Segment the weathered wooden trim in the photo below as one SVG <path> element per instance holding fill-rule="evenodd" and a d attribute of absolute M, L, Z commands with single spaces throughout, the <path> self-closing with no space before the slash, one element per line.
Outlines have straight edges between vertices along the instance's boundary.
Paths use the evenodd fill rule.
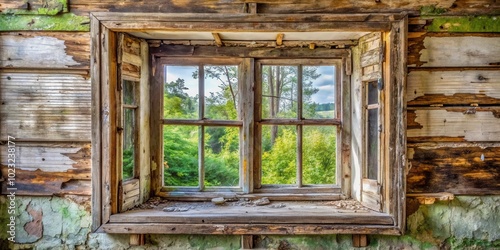
<path fill-rule="evenodd" d="M 149 199 L 151 190 L 151 165 L 150 161 L 151 157 L 150 138 L 150 110 L 151 112 L 150 101 L 151 98 L 150 93 L 150 62 L 149 47 L 146 41 L 141 41 L 141 63 L 140 90 L 140 95 L 139 100 L 140 104 L 139 113 L 139 131 L 141 131 L 140 136 L 140 144 L 138 148 L 138 152 L 143 152 L 139 154 L 139 168 L 140 190 L 140 203 L 142 203 Z"/>
<path fill-rule="evenodd" d="M 253 159 L 254 153 L 254 140 L 255 135 L 254 126 L 254 120 L 255 116 L 254 109 L 255 78 L 254 74 L 255 70 L 254 68 L 255 63 L 253 58 L 244 58 L 240 66 L 239 77 L 240 84 L 238 92 L 241 93 L 239 108 L 239 115 L 243 122 L 243 126 L 240 132 L 240 155 L 241 159 L 240 172 L 240 185 L 243 189 L 243 193 L 252 193 L 254 189 L 254 172 L 255 172 Z"/>
<path fill-rule="evenodd" d="M 318 48 L 322 47 L 327 48 L 336 48 L 341 49 L 343 48 L 357 45 L 357 40 L 324 40 L 302 41 L 296 41 L 290 40 L 282 41 L 278 46 L 277 41 L 243 41 L 224 40 L 224 47 L 237 47 L 260 48 L 280 48 L 303 47 L 307 47 L 311 42 L 315 44 Z M 159 47 L 161 43 L 164 45 L 174 45 L 197 46 L 216 46 L 216 43 L 214 41 L 202 40 L 149 40 L 151 47 Z"/>
<path fill-rule="evenodd" d="M 337 22 L 365 22 L 367 27 L 371 22 L 380 23 L 386 23 L 402 19 L 404 15 L 397 13 L 387 13 L 382 14 L 378 13 L 354 14 L 273 14 L 269 13 L 265 14 L 249 15 L 245 13 L 155 13 L 153 18 L 150 13 L 134 13 L 94 12 L 93 15 L 103 22 L 110 21 L 124 21 L 124 22 L 140 20 L 146 22 L 152 21 L 167 22 L 202 22 L 217 23 L 221 22 L 234 23 L 291 23 L 310 22 L 314 23 Z"/>
<path fill-rule="evenodd" d="M 101 129 L 101 80 L 100 76 L 101 64 L 101 53 L 100 40 L 101 34 L 99 21 L 92 15 L 90 15 L 91 25 L 91 58 L 94 59 L 90 61 L 91 75 L 91 97 L 91 111 L 92 115 L 91 120 L 91 138 L 92 144 L 91 148 L 92 162 L 92 178 L 92 199 L 91 203 L 92 211 L 92 220 L 91 231 L 94 232 L 104 223 L 102 220 L 102 198 L 103 196 L 102 181 L 101 177 L 103 172 L 102 164 Z"/>
<path fill-rule="evenodd" d="M 361 233 L 370 234 L 393 235 L 401 235 L 401 231 L 397 228 L 393 226 L 367 226 L 345 225 L 329 225 L 307 224 L 283 224 L 279 225 L 271 224 L 188 224 L 146 223 L 140 225 L 131 223 L 107 223 L 100 228 L 101 231 L 113 234 L 194 234 L 215 235 L 308 235 L 349 234 L 357 234 Z"/>
<path fill-rule="evenodd" d="M 235 47 L 197 46 L 171 45 L 163 45 L 159 47 L 150 48 L 152 55 L 160 57 L 205 57 L 212 58 L 216 57 L 243 58 L 288 58 L 286 57 L 295 58 L 342 58 L 350 54 L 347 49 L 334 49 L 320 48 L 313 50 L 306 48 L 257 48 Z"/>
<path fill-rule="evenodd" d="M 352 243 L 353 247 L 364 247 L 368 246 L 368 242 L 367 235 L 365 234 L 353 234 L 352 237 Z"/>
<path fill-rule="evenodd" d="M 343 121 L 340 121 L 340 119 L 307 119 L 302 120 L 294 119 L 285 119 L 282 118 L 278 119 L 260 119 L 262 120 L 256 122 L 257 124 L 262 125 L 341 125 Z"/>
<path fill-rule="evenodd" d="M 254 236 L 252 235 L 242 235 L 241 238 L 241 249 L 253 249 L 254 247 Z"/>

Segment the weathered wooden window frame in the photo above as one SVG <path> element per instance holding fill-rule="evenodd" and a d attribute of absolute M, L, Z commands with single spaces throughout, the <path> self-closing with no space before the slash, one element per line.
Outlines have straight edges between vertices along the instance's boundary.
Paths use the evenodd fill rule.
<path fill-rule="evenodd" d="M 112 233 L 126 233 L 224 234 L 301 234 L 402 234 L 404 230 L 406 149 L 406 106 L 405 97 L 406 75 L 406 42 L 407 18 L 405 14 L 322 14 L 312 15 L 292 14 L 288 15 L 270 14 L 197 14 L 103 13 L 91 13 L 91 34 L 92 118 L 92 198 L 93 230 Z M 114 92 L 117 83 L 116 40 L 117 34 L 145 30 L 188 31 L 276 32 L 299 31 L 383 31 L 389 41 L 385 61 L 385 83 L 387 96 L 384 105 L 387 114 L 396 114 L 384 118 L 389 132 L 384 139 L 385 157 L 383 162 L 386 166 L 384 183 L 385 197 L 384 212 L 393 218 L 393 225 L 331 224 L 237 224 L 192 224 L 184 225 L 153 223 L 110 223 L 110 215 L 119 213 L 116 193 L 118 186 L 116 175 L 116 110 Z M 141 200 L 145 200 L 151 195 L 152 187 L 158 186 L 158 179 L 150 179 L 149 171 L 154 172 L 160 169 L 158 160 L 153 157 L 147 166 L 147 174 L 140 176 Z M 352 186 L 361 170 L 343 169 L 342 180 Z M 141 78 L 141 86 L 148 85 L 149 78 Z M 151 109 L 153 113 L 156 106 L 153 102 Z M 151 147 L 151 151 L 161 149 Z M 181 229 L 175 231 L 176 225 Z M 352 192 L 353 198 L 358 195 Z"/>

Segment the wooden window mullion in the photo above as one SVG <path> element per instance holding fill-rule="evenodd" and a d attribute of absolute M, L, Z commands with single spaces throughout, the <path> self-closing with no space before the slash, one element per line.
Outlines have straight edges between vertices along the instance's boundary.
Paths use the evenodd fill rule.
<path fill-rule="evenodd" d="M 303 132 L 303 126 L 299 124 L 297 127 L 297 133 L 296 137 L 297 143 L 297 161 L 296 166 L 297 164 L 296 175 L 296 181 L 297 187 L 302 187 L 303 182 L 302 178 L 303 174 L 303 154 L 302 156 L 303 138 L 302 136 Z M 303 83 L 302 82 L 303 78 L 302 65 L 298 65 L 297 68 L 297 119 L 301 121 L 303 118 L 303 91 L 302 87 Z"/>

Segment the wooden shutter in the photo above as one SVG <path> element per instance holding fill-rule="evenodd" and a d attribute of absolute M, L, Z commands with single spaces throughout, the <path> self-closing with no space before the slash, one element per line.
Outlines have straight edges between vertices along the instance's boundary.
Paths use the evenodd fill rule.
<path fill-rule="evenodd" d="M 353 154 L 352 161 L 357 177 L 353 184 L 353 196 L 363 203 L 362 204 L 371 209 L 378 211 L 382 211 L 382 187 L 381 183 L 383 164 L 383 141 L 384 136 L 383 125 L 384 96 L 383 93 L 383 70 L 384 44 L 381 32 L 375 32 L 366 35 L 359 39 L 359 44 L 353 51 L 353 59 L 352 104 L 352 140 Z M 372 146 L 374 137 L 368 137 L 370 128 L 373 134 L 373 127 L 369 127 L 368 110 L 377 112 L 376 130 L 378 131 L 375 136 L 378 140 L 376 151 L 371 151 L 372 156 L 368 157 L 369 151 L 369 147 Z M 376 93 L 376 101 L 372 103 L 368 103 L 368 94 L 369 88 Z M 372 167 L 375 160 L 376 164 L 375 174 L 368 174 L 368 166 Z"/>
<path fill-rule="evenodd" d="M 117 66 L 118 70 L 117 99 L 117 122 L 118 126 L 117 147 L 117 160 L 118 194 L 118 209 L 120 212 L 125 211 L 145 201 L 149 195 L 149 180 L 145 178 L 149 177 L 149 120 L 148 57 L 147 44 L 144 40 L 122 33 L 118 37 Z M 123 179 L 123 165 L 124 143 L 125 133 L 131 133 L 125 129 L 124 109 L 133 113 L 133 155 L 134 163 L 133 174 L 131 178 Z M 133 98 L 133 105 L 123 99 L 130 95 L 130 89 L 132 88 Z M 127 93 L 125 93 L 125 81 L 131 87 L 127 87 Z"/>

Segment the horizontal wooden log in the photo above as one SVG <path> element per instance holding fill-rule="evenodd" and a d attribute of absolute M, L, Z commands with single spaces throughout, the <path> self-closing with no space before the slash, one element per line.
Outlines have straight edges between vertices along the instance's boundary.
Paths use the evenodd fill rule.
<path fill-rule="evenodd" d="M 472 142 L 489 141 L 500 141 L 500 107 L 445 107 L 441 108 L 437 107 L 435 108 L 421 108 L 409 109 L 408 114 L 408 127 L 407 134 L 409 142 L 416 141 L 468 141 Z"/>
<path fill-rule="evenodd" d="M 18 32 L 14 33 L 0 33 L 0 67 L 9 68 L 69 68 L 88 69 L 90 64 L 90 38 L 89 33 L 77 32 L 73 33 L 63 32 Z"/>
<path fill-rule="evenodd" d="M 20 140 L 40 140 L 51 141 L 55 140 L 74 141 L 90 141 L 90 104 L 91 100 L 90 91 L 90 80 L 80 75 L 64 74 L 36 74 L 0 72 L 0 114 L 2 118 L 0 122 L 2 139 L 9 135 L 13 136 Z"/>
<path fill-rule="evenodd" d="M 159 210 L 146 209 L 134 210 L 119 214 L 112 215 L 110 219 L 110 223 L 189 223 L 193 224 L 204 223 L 210 224 L 223 223 L 266 223 L 272 220 L 273 223 L 282 224 L 294 223 L 298 224 L 303 223 L 334 224 L 360 224 L 383 225 L 389 225 L 393 223 L 392 217 L 388 215 L 367 210 L 357 211 L 342 210 L 341 212 L 337 212 L 330 206 L 315 206 L 311 204 L 303 204 L 300 206 L 292 206 L 288 204 L 284 209 L 272 208 L 265 206 L 260 207 L 224 206 L 213 206 L 202 205 L 199 207 L 192 205 L 190 210 L 182 212 L 167 212 Z M 312 210 L 306 210 L 309 206 Z M 302 214 L 298 218 L 297 214 Z"/>
<path fill-rule="evenodd" d="M 56 14 L 68 12 L 68 0 L 32 0 L 18 1 L 0 0 L 0 6 L 4 9 L 0 11 L 3 14 L 29 15 L 56 15 Z"/>
<path fill-rule="evenodd" d="M 0 156 L 2 160 L 1 165 L 2 176 L 8 180 L 9 173 L 15 173 L 15 182 L 16 194 L 21 195 L 44 195 L 42 196 L 73 194 L 76 195 L 90 195 L 91 191 L 90 185 L 91 165 L 90 144 L 41 144 L 43 145 L 21 143 L 19 142 L 15 144 L 15 152 L 10 152 L 15 155 L 15 162 L 9 162 L 7 155 L 7 145 L 0 146 L 1 151 Z M 7 186 L 8 182 L 2 182 L 2 193 L 6 194 L 8 189 L 13 186 Z M 8 164 L 14 164 L 15 169 L 10 168 Z"/>
<path fill-rule="evenodd" d="M 145 223 L 141 224 L 133 223 L 107 223 L 100 228 L 99 232 L 104 232 L 114 234 L 129 234 L 133 233 L 144 234 L 199 234 L 222 235 L 243 235 L 247 234 L 272 235 L 314 235 L 363 233 L 370 234 L 400 235 L 402 233 L 393 226 L 372 226 L 342 225 L 294 224 L 283 224 L 279 225 L 273 224 L 186 224 L 181 223 L 177 224 L 169 223 Z"/>
<path fill-rule="evenodd" d="M 351 13 L 396 12 L 407 11 L 417 14 L 424 6 L 433 6 L 444 11 L 448 14 L 456 15 L 495 14 L 495 7 L 498 8 L 498 4 L 493 0 L 449 0 L 436 2 L 428 0 L 420 1 L 410 1 L 402 2 L 398 1 L 380 2 L 364 0 L 354 2 L 346 0 L 333 1 L 327 0 L 318 0 L 313 2 L 306 0 L 290 0 L 286 1 L 266 0 L 253 1 L 245 0 L 226 1 L 220 0 L 150 0 L 147 4 L 143 4 L 133 1 L 123 1 L 118 5 L 114 0 L 71 0 L 70 5 L 71 11 L 80 15 L 86 15 L 90 12 L 103 11 L 128 12 L 136 11 L 141 12 L 183 13 L 246 13 L 244 3 L 253 3 L 257 2 L 257 13 L 282 13 L 286 14 L 293 13 Z"/>
<path fill-rule="evenodd" d="M 421 54 L 417 64 L 426 67 L 471 67 L 496 66 L 500 64 L 500 37 L 483 37 L 473 36 L 451 37 L 428 37 L 423 40 L 423 48 L 419 53 Z M 416 63 L 413 58 L 413 63 Z"/>
<path fill-rule="evenodd" d="M 234 47 L 197 46 L 170 45 L 166 46 L 162 46 L 157 48 L 151 48 L 151 53 L 156 56 L 180 56 L 184 57 L 188 56 L 209 57 L 211 58 L 216 57 L 242 57 L 265 58 L 293 57 L 296 58 L 339 58 L 346 57 L 349 52 L 345 49 L 332 49 L 320 48 L 312 50 L 305 48 L 291 48 L 287 49 L 281 48 L 256 48 Z"/>
<path fill-rule="evenodd" d="M 407 191 L 411 193 L 427 193 L 448 192 L 457 195 L 473 195 L 500 194 L 500 184 L 498 181 L 500 177 L 500 162 L 498 157 L 500 154 L 500 147 L 485 146 L 479 145 L 444 146 L 437 145 L 435 146 L 417 146 L 409 147 L 408 152 L 411 167 L 408 174 L 407 181 Z"/>
<path fill-rule="evenodd" d="M 500 105 L 500 70 L 490 70 L 442 71 L 411 71 L 408 76 L 407 94 L 408 106 L 417 105 L 433 105 L 437 104 L 450 105 L 468 105 L 472 104 L 485 105 Z"/>

